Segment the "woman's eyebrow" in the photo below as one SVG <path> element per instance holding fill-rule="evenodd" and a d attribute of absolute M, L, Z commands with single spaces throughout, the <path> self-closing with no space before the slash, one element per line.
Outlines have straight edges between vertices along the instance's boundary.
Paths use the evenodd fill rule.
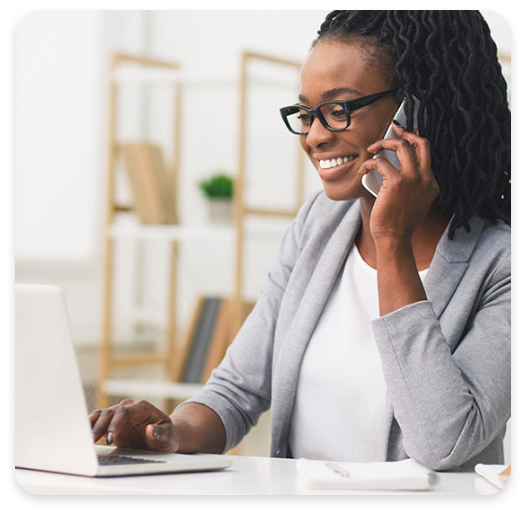
<path fill-rule="evenodd" d="M 351 94 L 359 96 L 364 96 L 364 94 L 358 90 L 348 87 L 343 87 L 339 88 L 336 88 L 326 91 L 322 94 L 322 100 L 328 100 L 333 99 L 343 94 Z"/>
<path fill-rule="evenodd" d="M 359 96 L 365 96 L 362 92 L 353 88 L 347 87 L 341 87 L 339 88 L 335 88 L 326 91 L 322 93 L 321 97 L 323 101 L 324 101 L 336 98 L 342 94 L 351 94 Z M 307 102 L 307 99 L 301 94 L 299 94 L 298 98 L 300 102 Z"/>

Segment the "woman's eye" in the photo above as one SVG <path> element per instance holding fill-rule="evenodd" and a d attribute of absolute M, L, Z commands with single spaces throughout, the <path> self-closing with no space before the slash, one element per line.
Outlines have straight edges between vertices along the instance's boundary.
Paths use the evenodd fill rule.
<path fill-rule="evenodd" d="M 346 113 L 344 109 L 339 108 L 337 109 L 333 109 L 331 112 L 331 116 L 334 118 L 342 119 L 346 118 Z"/>
<path fill-rule="evenodd" d="M 310 115 L 308 114 L 298 114 L 298 115 L 297 119 L 304 125 L 310 124 Z"/>

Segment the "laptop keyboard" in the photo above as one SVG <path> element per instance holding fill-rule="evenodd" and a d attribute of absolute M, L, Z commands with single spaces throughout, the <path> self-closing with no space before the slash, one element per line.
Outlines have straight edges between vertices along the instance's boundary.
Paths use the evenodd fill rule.
<path fill-rule="evenodd" d="M 123 465 L 147 463 L 168 463 L 165 461 L 155 460 L 151 459 L 137 458 L 125 456 L 111 455 L 104 456 L 98 456 L 99 463 L 101 466 L 114 465 Z"/>

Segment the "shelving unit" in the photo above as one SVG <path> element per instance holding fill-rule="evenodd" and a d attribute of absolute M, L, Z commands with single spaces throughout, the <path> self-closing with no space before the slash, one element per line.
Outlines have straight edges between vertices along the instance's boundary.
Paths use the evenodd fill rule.
<path fill-rule="evenodd" d="M 108 406 L 109 396 L 135 397 L 152 396 L 175 400 L 186 399 L 203 385 L 179 382 L 182 363 L 188 352 L 189 340 L 177 341 L 177 296 L 179 264 L 179 245 L 197 242 L 222 242 L 234 250 L 234 279 L 232 289 L 227 295 L 230 299 L 229 335 L 235 335 L 246 315 L 246 302 L 243 294 L 244 284 L 245 248 L 247 235 L 261 236 L 282 234 L 285 223 L 276 223 L 276 218 L 293 217 L 304 199 L 304 180 L 303 159 L 299 157 L 295 178 L 296 183 L 295 204 L 291 210 L 274 210 L 248 205 L 245 194 L 246 168 L 246 141 L 248 126 L 247 96 L 251 83 L 248 69 L 251 63 L 259 61 L 299 69 L 300 63 L 245 51 L 241 57 L 241 71 L 238 84 L 239 100 L 238 166 L 234 200 L 234 223 L 232 227 L 212 226 L 186 226 L 182 224 L 142 224 L 132 219 L 123 220 L 119 215 L 134 210 L 129 206 L 119 205 L 115 197 L 116 164 L 120 149 L 117 135 L 118 87 L 120 83 L 140 83 L 144 81 L 144 71 L 152 82 L 173 85 L 175 94 L 174 135 L 173 145 L 175 158 L 172 167 L 172 183 L 178 186 L 180 177 L 181 133 L 182 119 L 181 114 L 182 88 L 194 82 L 206 84 L 206 77 L 186 77 L 178 64 L 149 58 L 119 53 L 113 54 L 110 63 L 107 192 L 107 201 L 104 267 L 103 317 L 103 332 L 100 354 L 100 372 L 96 403 L 99 407 Z M 169 286 L 166 319 L 165 343 L 162 351 L 120 354 L 116 353 L 112 339 L 112 305 L 115 287 L 114 278 L 115 243 L 127 239 L 135 241 L 157 241 L 168 242 L 170 249 L 168 278 Z M 155 364 L 164 366 L 166 380 L 153 382 L 134 379 L 115 379 L 114 374 L 120 367 L 138 367 Z M 122 64 L 133 64 L 142 67 L 141 71 L 119 69 Z"/>

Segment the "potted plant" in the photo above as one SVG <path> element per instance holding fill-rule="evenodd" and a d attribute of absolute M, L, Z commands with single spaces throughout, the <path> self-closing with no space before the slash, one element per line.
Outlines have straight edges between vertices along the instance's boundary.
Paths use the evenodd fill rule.
<path fill-rule="evenodd" d="M 201 180 L 198 185 L 208 201 L 210 223 L 217 224 L 231 224 L 233 219 L 233 204 L 234 182 L 231 176 L 223 172 L 219 172 L 206 179 Z"/>

